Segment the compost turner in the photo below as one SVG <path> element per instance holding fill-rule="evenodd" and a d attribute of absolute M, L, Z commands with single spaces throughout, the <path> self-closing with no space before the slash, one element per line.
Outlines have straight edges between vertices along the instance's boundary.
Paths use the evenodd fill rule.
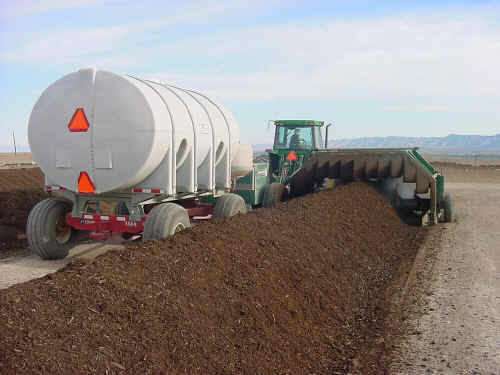
<path fill-rule="evenodd" d="M 324 121 L 282 120 L 273 122 L 276 127 L 274 146 L 272 150 L 268 150 L 270 162 L 270 184 L 264 199 L 266 204 L 272 206 L 278 201 L 290 197 L 302 195 L 312 192 L 325 184 L 325 180 L 330 179 L 343 183 L 356 180 L 372 181 L 378 183 L 383 191 L 387 192 L 394 205 L 401 213 L 421 217 L 425 224 L 434 224 L 440 221 L 452 221 L 451 197 L 444 193 L 444 177 L 414 148 L 410 149 L 400 148 L 372 149 L 328 149 L 328 125 L 326 129 L 324 142 L 323 133 Z"/>

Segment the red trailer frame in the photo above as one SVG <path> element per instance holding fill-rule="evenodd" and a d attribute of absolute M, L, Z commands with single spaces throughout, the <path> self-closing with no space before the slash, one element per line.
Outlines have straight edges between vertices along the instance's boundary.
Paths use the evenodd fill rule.
<path fill-rule="evenodd" d="M 89 231 L 92 238 L 109 238 L 114 235 L 131 234 L 140 234 L 144 229 L 144 224 L 148 214 L 143 215 L 140 221 L 135 221 L 126 215 L 109 215 L 90 213 L 84 213 L 79 217 L 73 217 L 69 212 L 66 216 L 66 224 L 76 230 Z M 212 216 L 213 210 L 213 205 L 199 202 L 195 200 L 182 200 L 172 203 L 177 203 L 185 208 L 188 214 L 191 219 L 208 219 Z M 156 204 L 146 206 L 146 212 L 149 212 Z M 70 228 L 59 228 L 60 231 L 68 230 Z"/>

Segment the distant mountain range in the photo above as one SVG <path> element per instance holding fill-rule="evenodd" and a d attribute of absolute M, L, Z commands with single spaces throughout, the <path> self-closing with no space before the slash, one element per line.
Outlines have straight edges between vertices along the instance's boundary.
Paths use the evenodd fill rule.
<path fill-rule="evenodd" d="M 460 153 L 481 153 L 500 154 L 500 133 L 492 136 L 450 134 L 445 137 L 399 137 L 395 136 L 381 137 L 367 137 L 351 139 L 339 139 L 329 141 L 329 148 L 384 148 L 407 147 L 418 147 L 427 152 L 435 152 L 447 154 Z M 257 144 L 253 146 L 256 152 L 263 151 L 267 148 L 272 148 L 272 145 Z"/>

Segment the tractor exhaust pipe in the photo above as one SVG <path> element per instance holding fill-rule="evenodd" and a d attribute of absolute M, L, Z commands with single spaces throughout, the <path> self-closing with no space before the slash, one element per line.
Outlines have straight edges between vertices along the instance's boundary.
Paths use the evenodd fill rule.
<path fill-rule="evenodd" d="M 328 129 L 331 125 L 332 127 L 332 123 L 330 123 L 326 126 L 325 131 L 325 143 L 324 148 L 327 149 L 328 149 L 328 133 L 329 129 Z"/>

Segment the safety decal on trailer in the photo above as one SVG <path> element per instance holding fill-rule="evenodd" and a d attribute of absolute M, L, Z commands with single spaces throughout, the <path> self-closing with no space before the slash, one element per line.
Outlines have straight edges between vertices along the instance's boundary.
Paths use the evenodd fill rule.
<path fill-rule="evenodd" d="M 210 128 L 209 124 L 201 123 L 198 126 L 200 134 L 209 134 Z"/>
<path fill-rule="evenodd" d="M 133 191 L 135 193 L 147 193 L 160 194 L 164 194 L 165 192 L 165 190 L 164 189 L 146 188 L 133 188 L 132 192 Z"/>

